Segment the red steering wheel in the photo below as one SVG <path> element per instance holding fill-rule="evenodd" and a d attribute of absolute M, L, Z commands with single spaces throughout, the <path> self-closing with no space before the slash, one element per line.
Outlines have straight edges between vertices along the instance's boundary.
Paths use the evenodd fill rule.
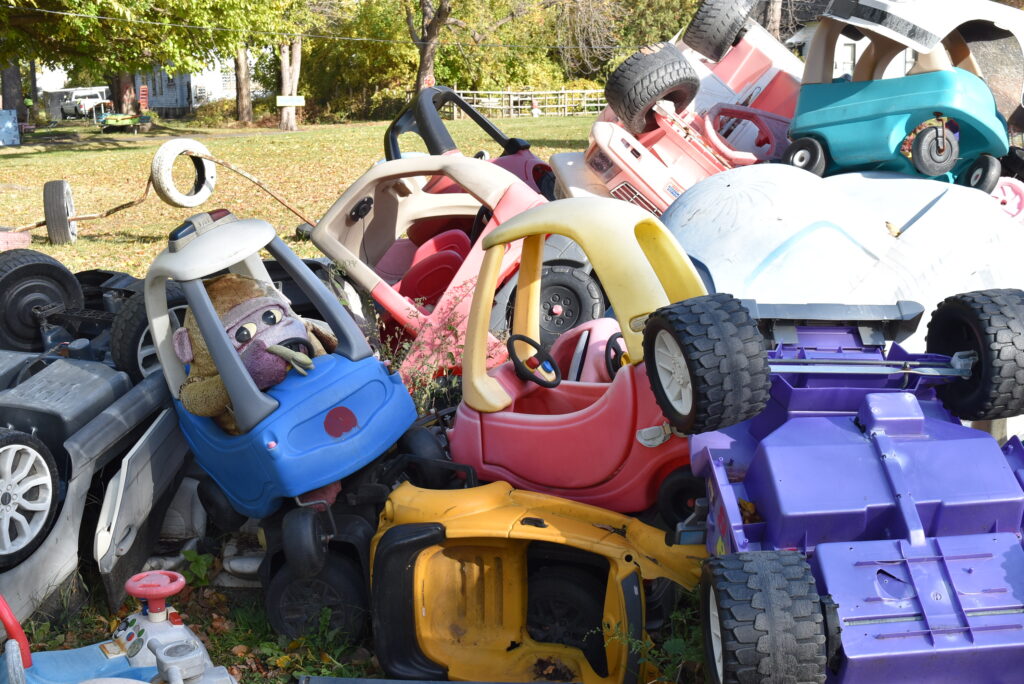
<path fill-rule="evenodd" d="M 0 621 L 9 638 L 14 640 L 18 643 L 20 650 L 22 663 L 25 668 L 31 667 L 32 661 L 29 643 L 20 623 L 15 617 L 4 597 L 0 594 Z"/>
<path fill-rule="evenodd" d="M 137 573 L 125 582 L 125 589 L 128 594 L 139 599 L 144 599 L 148 601 L 150 612 L 163 612 L 166 608 L 166 599 L 182 591 L 186 585 L 185 579 L 180 573 L 162 570 Z"/>

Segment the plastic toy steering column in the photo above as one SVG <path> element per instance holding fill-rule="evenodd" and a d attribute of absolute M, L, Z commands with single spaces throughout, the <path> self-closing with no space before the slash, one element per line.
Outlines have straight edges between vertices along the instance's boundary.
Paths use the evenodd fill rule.
<path fill-rule="evenodd" d="M 0 594 L 0 621 L 9 638 L 14 640 L 18 643 L 23 667 L 28 668 L 32 666 L 32 659 L 28 641 L 22 627 L 9 606 L 4 597 Z"/>
<path fill-rule="evenodd" d="M 512 334 L 507 341 L 507 348 L 517 376 L 526 381 L 533 382 L 544 388 L 556 388 L 561 382 L 562 378 L 560 369 L 548 351 L 542 347 L 540 343 L 524 335 L 518 334 Z M 515 342 L 520 342 L 534 349 L 536 353 L 524 361 L 516 352 Z M 550 374 L 551 378 L 545 377 Z"/>
<path fill-rule="evenodd" d="M 149 618 L 151 622 L 161 622 L 166 620 L 166 599 L 182 591 L 186 585 L 184 577 L 177 572 L 160 570 L 139 573 L 128 579 L 125 583 L 125 589 L 128 594 L 134 597 L 148 602 Z"/>

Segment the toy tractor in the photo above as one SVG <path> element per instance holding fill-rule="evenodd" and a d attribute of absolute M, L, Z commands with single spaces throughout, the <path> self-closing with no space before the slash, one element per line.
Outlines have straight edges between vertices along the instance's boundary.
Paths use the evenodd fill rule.
<path fill-rule="evenodd" d="M 771 398 L 764 412 L 746 422 L 691 438 L 693 470 L 708 481 L 707 503 L 677 532 L 682 543 L 704 542 L 712 557 L 704 564 L 701 591 L 706 662 L 710 682 L 1014 681 L 1024 654 L 1020 617 L 1024 604 L 1019 587 L 1024 571 L 1021 522 L 1024 515 L 1024 448 L 1016 436 L 1001 447 L 990 434 L 963 425 L 960 420 L 987 421 L 1018 415 L 1024 410 L 1021 353 L 1024 343 L 1024 291 L 992 289 L 953 296 L 940 303 L 928 323 L 927 354 L 909 354 L 897 343 L 913 333 L 924 308 L 908 301 L 893 306 L 777 305 L 746 303 L 766 338 L 765 353 L 772 370 Z"/>
<path fill-rule="evenodd" d="M 728 373 L 676 378 L 673 364 L 658 368 L 650 364 L 651 347 L 642 339 L 643 324 L 656 310 L 707 292 L 701 276 L 668 231 L 656 218 L 636 206 L 606 198 L 565 199 L 533 209 L 503 224 L 482 240 L 486 251 L 470 315 L 464 359 L 463 398 L 448 436 L 452 461 L 473 467 L 483 481 L 506 481 L 519 488 L 543 492 L 626 513 L 643 512 L 657 502 L 663 518 L 671 524 L 689 515 L 693 499 L 701 495 L 704 484 L 690 473 L 687 435 L 694 428 L 704 429 L 744 419 L 748 411 L 757 412 L 766 393 L 767 366 L 756 360 L 757 331 L 733 304 L 717 305 L 686 320 L 661 321 L 668 328 L 688 325 L 692 334 L 733 337 L 734 345 L 715 347 L 702 356 L 701 363 L 730 369 Z M 599 319 L 564 334 L 550 348 L 538 340 L 539 322 L 557 306 L 572 306 L 570 302 L 545 302 L 539 295 L 544 238 L 550 234 L 567 236 L 582 247 L 611 300 L 615 317 Z M 510 360 L 487 372 L 487 327 L 491 298 L 506 249 L 522 240 L 523 247 L 512 335 L 507 342 Z M 709 399 L 736 392 L 735 403 Z"/>
<path fill-rule="evenodd" d="M 400 379 L 374 357 L 359 328 L 339 302 L 263 220 L 236 220 L 230 213 L 220 210 L 192 217 L 169 234 L 168 247 L 153 261 L 146 278 L 145 301 L 156 350 L 177 410 L 179 424 L 199 464 L 213 479 L 199 494 L 213 521 L 223 529 L 234 529 L 248 517 L 261 519 L 267 540 L 273 540 L 260 571 L 267 588 L 267 607 L 272 625 L 280 632 L 298 635 L 317 617 L 324 601 L 307 586 L 323 584 L 352 590 L 338 601 L 351 606 L 366 605 L 363 559 L 376 516 L 373 506 L 382 504 L 393 477 L 380 455 L 387 453 L 416 418 L 414 406 Z M 338 343 L 335 351 L 310 359 L 316 323 L 298 321 L 276 290 L 258 253 L 265 247 L 311 302 Z M 259 287 L 264 296 L 216 310 L 209 291 L 230 277 Z M 172 280 L 181 288 L 190 309 L 183 328 L 173 331 L 164 293 Z M 196 415 L 184 405 L 211 396 L 229 401 L 225 413 Z M 358 610 L 334 610 L 335 625 L 355 637 L 364 615 Z M 280 371 L 284 378 L 275 384 L 265 382 L 264 374 Z M 271 359 L 268 354 L 284 354 L 296 370 Z M 253 366 L 253 359 L 265 358 L 277 365 Z M 226 270 L 230 275 L 203 281 Z M 312 603 L 315 616 L 302 612 Z M 346 582 L 322 579 L 345 576 Z M 206 394 L 189 394 L 199 388 Z"/>

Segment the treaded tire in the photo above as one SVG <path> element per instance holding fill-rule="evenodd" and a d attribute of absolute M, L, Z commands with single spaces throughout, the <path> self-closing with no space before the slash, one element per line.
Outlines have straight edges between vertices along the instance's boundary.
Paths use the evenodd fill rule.
<path fill-rule="evenodd" d="M 601 676 L 607 676 L 608 667 L 602 623 L 606 590 L 605 582 L 597 578 L 593 573 L 572 565 L 556 565 L 541 568 L 531 574 L 528 580 L 527 613 L 527 631 L 531 638 L 540 643 L 557 643 L 581 650 L 593 669 Z"/>
<path fill-rule="evenodd" d="M 146 310 L 144 294 L 140 292 L 130 297 L 116 314 L 111 329 L 111 354 L 116 368 L 127 373 L 133 382 L 139 382 L 143 377 L 159 370 L 160 366 L 154 350 L 143 356 L 143 348 L 151 348 L 153 343 L 149 330 L 149 322 Z M 183 325 L 184 313 L 187 302 L 183 291 L 178 283 L 168 282 L 167 287 L 167 300 L 173 324 L 176 317 L 178 326 Z"/>
<path fill-rule="evenodd" d="M 689 105 L 697 95 L 700 85 L 700 80 L 693 68 L 678 49 L 670 43 L 665 42 L 643 47 L 620 64 L 610 76 L 605 87 L 605 95 L 609 105 L 627 130 L 635 136 L 657 127 L 652 110 L 659 100 L 668 100 L 674 103 L 678 111 Z"/>
<path fill-rule="evenodd" d="M 573 328 L 601 317 L 604 312 L 604 297 L 601 289 L 591 275 L 581 269 L 565 266 L 544 266 L 542 270 L 540 304 L 540 341 L 543 346 L 550 346 L 562 334 Z M 562 311 L 558 315 L 553 311 Z"/>
<path fill-rule="evenodd" d="M 546 244 L 545 251 L 545 263 L 557 260 L 562 262 L 542 267 L 542 285 L 541 306 L 556 287 L 573 292 L 581 304 L 579 311 L 571 317 L 565 316 L 545 322 L 543 308 L 540 325 L 540 342 L 545 345 L 551 345 L 559 335 L 579 325 L 602 317 L 607 306 L 604 292 L 594 275 L 583 268 L 567 265 L 572 263 L 588 265 L 585 261 L 586 257 L 575 243 L 568 241 L 565 245 L 552 249 Z M 499 339 L 508 336 L 511 332 L 518 281 L 518 271 L 496 292 L 489 322 L 489 331 Z M 558 236 L 550 236 L 549 241 Z M 560 319 L 563 325 L 557 325 Z"/>
<path fill-rule="evenodd" d="M 718 293 L 693 298 L 664 307 L 651 314 L 644 329 L 643 344 L 646 371 L 656 400 L 665 417 L 676 430 L 690 435 L 717 430 L 741 422 L 759 414 L 767 404 L 769 389 L 769 367 L 763 338 L 749 313 L 738 299 L 729 294 Z"/>
<path fill-rule="evenodd" d="M 719 61 L 742 37 L 745 24 L 757 4 L 757 0 L 703 0 L 683 36 L 683 43 L 715 62 Z"/>
<path fill-rule="evenodd" d="M 19 458 L 18 466 L 11 466 L 15 473 L 21 470 L 22 459 L 26 457 L 25 450 L 31 452 L 28 456 L 30 465 L 19 479 L 11 481 L 0 479 L 0 483 L 4 484 L 4 490 L 0 495 L 0 504 L 11 510 L 11 515 L 20 514 L 29 528 L 31 536 L 27 540 L 17 537 L 10 539 L 10 545 L 18 544 L 17 548 L 6 550 L 0 547 L 0 571 L 4 571 L 20 563 L 31 555 L 45 540 L 53 525 L 60 502 L 59 493 L 60 485 L 56 461 L 45 444 L 33 436 L 16 430 L 0 429 L 0 454 L 17 445 L 25 449 L 13 448 L 14 458 Z M 10 499 L 12 492 L 7 490 L 13 486 L 13 492 L 18 493 L 18 484 L 30 479 L 36 481 L 43 469 L 50 480 L 27 487 L 22 494 L 34 493 L 29 497 Z M 36 503 L 44 501 L 48 504 L 45 509 L 23 508 L 19 504 L 25 501 Z M 5 526 L 13 523 L 6 517 L 2 522 Z M 9 529 L 5 534 L 10 535 Z M 48 490 L 48 495 L 43 494 Z"/>
<path fill-rule="evenodd" d="M 38 323 L 32 312 L 33 307 L 62 302 L 66 309 L 81 309 L 84 305 L 84 298 L 81 286 L 73 274 L 61 263 L 49 256 L 29 249 L 15 249 L 0 253 L 0 348 L 26 352 L 44 351 Z"/>
<path fill-rule="evenodd" d="M 359 564 L 349 556 L 331 551 L 322 570 L 313 577 L 304 578 L 297 575 L 286 561 L 274 575 L 267 586 L 265 600 L 268 621 L 275 632 L 293 639 L 318 630 L 322 608 L 330 609 L 330 629 L 339 631 L 341 639 L 357 644 L 366 631 L 368 612 L 368 599 L 364 576 Z"/>
<path fill-rule="evenodd" d="M 69 182 L 62 180 L 46 181 L 43 190 L 43 197 L 44 213 L 49 241 L 55 245 L 71 244 L 77 240 L 77 222 L 67 220 L 75 214 L 73 198 Z"/>
<path fill-rule="evenodd" d="M 709 559 L 704 563 L 700 588 L 706 681 L 712 684 L 766 684 L 778 682 L 793 684 L 822 684 L 826 677 L 826 640 L 823 609 L 810 568 L 802 554 L 794 551 L 760 551 L 726 555 Z M 717 664 L 716 645 L 722 661 L 721 675 Z M 713 637 L 716 626 L 720 638 Z"/>
<path fill-rule="evenodd" d="M 971 378 L 938 386 L 937 392 L 947 409 L 960 419 L 972 421 L 992 420 L 1020 415 L 1024 410 L 1024 363 L 1024 291 L 1013 289 L 994 289 L 959 294 L 945 299 L 934 311 L 928 324 L 926 347 L 928 352 L 949 355 L 964 351 L 975 351 L 979 357 L 974 366 Z"/>

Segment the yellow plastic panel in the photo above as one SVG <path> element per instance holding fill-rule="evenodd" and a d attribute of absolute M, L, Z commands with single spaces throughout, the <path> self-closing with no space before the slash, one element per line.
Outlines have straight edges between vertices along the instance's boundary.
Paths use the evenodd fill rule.
<path fill-rule="evenodd" d="M 463 399 L 470 408 L 483 413 L 497 412 L 507 408 L 512 402 L 510 395 L 496 380 L 487 374 L 487 353 L 490 316 L 504 249 L 501 245 L 486 250 L 467 322 L 466 340 L 463 357 Z"/>

